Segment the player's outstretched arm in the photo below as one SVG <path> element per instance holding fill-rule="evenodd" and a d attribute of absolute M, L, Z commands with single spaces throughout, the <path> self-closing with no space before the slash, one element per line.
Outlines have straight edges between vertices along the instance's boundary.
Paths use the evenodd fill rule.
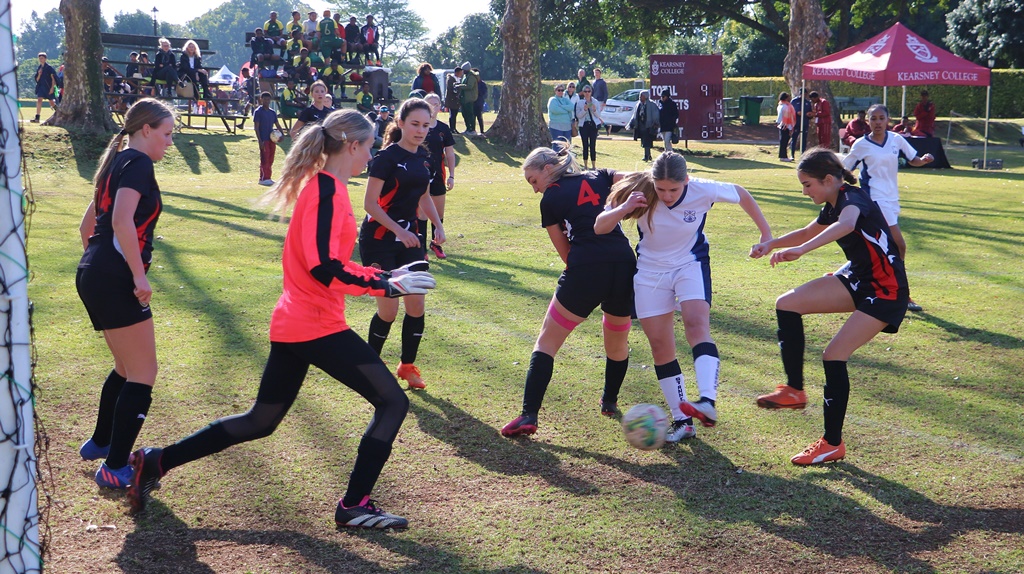
<path fill-rule="evenodd" d="M 760 242 L 763 243 L 772 239 L 772 235 L 770 226 L 753 196 L 742 186 L 737 185 L 735 186 L 740 199 L 739 204 L 759 229 L 760 233 Z"/>

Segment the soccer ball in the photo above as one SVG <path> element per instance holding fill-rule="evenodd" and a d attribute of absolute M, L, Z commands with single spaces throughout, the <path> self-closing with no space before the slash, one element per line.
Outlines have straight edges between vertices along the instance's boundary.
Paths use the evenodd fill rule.
<path fill-rule="evenodd" d="M 626 440 L 634 447 L 641 450 L 654 450 L 659 448 L 664 444 L 668 426 L 668 420 L 666 414 L 660 407 L 650 404 L 638 404 L 630 409 L 623 417 L 622 424 Z"/>
<path fill-rule="evenodd" d="M 283 138 L 283 134 L 279 129 L 274 129 L 270 134 L 270 140 L 275 143 L 279 142 Z"/>

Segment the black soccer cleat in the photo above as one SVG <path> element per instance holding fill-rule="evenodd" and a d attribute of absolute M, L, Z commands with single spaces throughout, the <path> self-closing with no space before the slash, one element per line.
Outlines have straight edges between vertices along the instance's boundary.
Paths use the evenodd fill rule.
<path fill-rule="evenodd" d="M 129 461 L 134 468 L 134 472 L 127 491 L 128 500 L 133 512 L 142 512 L 145 508 L 146 500 L 150 492 L 158 487 L 159 480 L 164 474 L 160 463 L 163 449 L 150 447 L 139 450 L 132 454 Z"/>
<path fill-rule="evenodd" d="M 403 529 L 408 527 L 408 520 L 403 517 L 388 513 L 377 507 L 376 502 L 366 496 L 359 505 L 349 508 L 344 507 L 340 499 L 337 505 L 335 516 L 336 525 L 340 528 L 361 528 L 382 530 L 387 529 Z"/>

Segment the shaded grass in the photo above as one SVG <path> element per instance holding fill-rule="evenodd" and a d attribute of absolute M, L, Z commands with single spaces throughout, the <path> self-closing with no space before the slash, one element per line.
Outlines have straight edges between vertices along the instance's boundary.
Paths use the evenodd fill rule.
<path fill-rule="evenodd" d="M 427 392 L 411 394 L 412 408 L 375 494 L 387 509 L 409 517 L 415 527 L 404 533 L 335 533 L 330 519 L 372 409 L 342 385 L 313 369 L 292 411 L 272 438 L 236 447 L 171 473 L 147 514 L 130 518 L 120 495 L 98 493 L 90 478 L 95 466 L 75 460 L 77 446 L 91 431 L 98 386 L 111 363 L 101 338 L 90 330 L 74 290 L 78 221 L 90 195 L 88 162 L 76 163 L 68 142 L 39 127 L 28 132 L 36 205 L 29 245 L 38 350 L 39 410 L 49 430 L 54 493 L 50 566 L 54 571 L 199 572 L 712 572 L 1012 572 L 1024 569 L 1024 426 L 1020 369 L 1024 336 L 1021 255 L 1024 154 L 1010 147 L 994 149 L 1011 169 L 1000 173 L 919 170 L 900 174 L 910 287 L 927 311 L 910 315 L 898 334 L 879 336 L 851 359 L 853 391 L 847 422 L 848 460 L 825 468 L 795 469 L 787 459 L 821 433 L 820 353 L 844 317 L 807 317 L 807 373 L 811 403 L 804 413 L 758 411 L 752 399 L 783 379 L 774 335 L 774 297 L 841 264 L 838 246 L 826 247 L 775 270 L 745 257 L 757 230 L 737 206 L 717 205 L 708 220 L 715 291 L 711 327 L 722 355 L 721 424 L 684 444 L 647 454 L 627 447 L 616 422 L 597 414 L 604 369 L 599 320 L 582 323 L 559 354 L 537 436 L 524 440 L 501 440 L 496 430 L 518 412 L 526 363 L 561 265 L 539 226 L 537 198 L 521 180 L 519 155 L 497 145 L 461 140 L 457 186 L 448 197 L 449 260 L 431 263 L 440 286 L 428 299 L 427 331 L 418 361 L 428 381 Z M 251 404 L 266 355 L 269 314 L 280 292 L 280 251 L 286 226 L 255 208 L 258 156 L 252 139 L 189 132 L 157 167 L 165 202 L 152 273 L 161 374 L 140 444 L 164 444 Z M 708 154 L 688 157 L 693 174 L 741 183 L 754 193 L 777 233 L 804 225 L 817 211 L 798 191 L 792 167 L 778 164 L 758 146 L 690 145 Z M 631 335 L 632 357 L 620 404 L 662 403 L 644 335 L 636 328 Z M 598 165 L 634 169 L 640 149 L 629 139 L 598 141 Z M 362 334 L 375 308 L 370 298 L 351 298 L 346 308 L 350 324 Z M 981 150 L 948 149 L 953 165 L 966 165 Z M 397 331 L 383 353 L 391 365 L 398 363 Z M 678 355 L 693 388 L 688 348 L 681 342 Z M 89 523 L 117 525 L 116 531 L 85 532 Z M 358 207 L 363 179 L 349 186 Z"/>

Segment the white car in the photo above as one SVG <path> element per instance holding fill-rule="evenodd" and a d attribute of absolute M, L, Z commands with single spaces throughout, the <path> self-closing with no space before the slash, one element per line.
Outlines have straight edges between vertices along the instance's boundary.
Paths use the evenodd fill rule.
<path fill-rule="evenodd" d="M 639 100 L 640 93 L 647 90 L 635 89 L 630 89 L 616 95 L 608 99 L 602 114 L 602 118 L 607 125 L 611 127 L 611 131 L 616 132 L 627 126 L 633 115 L 636 106 Z"/>

